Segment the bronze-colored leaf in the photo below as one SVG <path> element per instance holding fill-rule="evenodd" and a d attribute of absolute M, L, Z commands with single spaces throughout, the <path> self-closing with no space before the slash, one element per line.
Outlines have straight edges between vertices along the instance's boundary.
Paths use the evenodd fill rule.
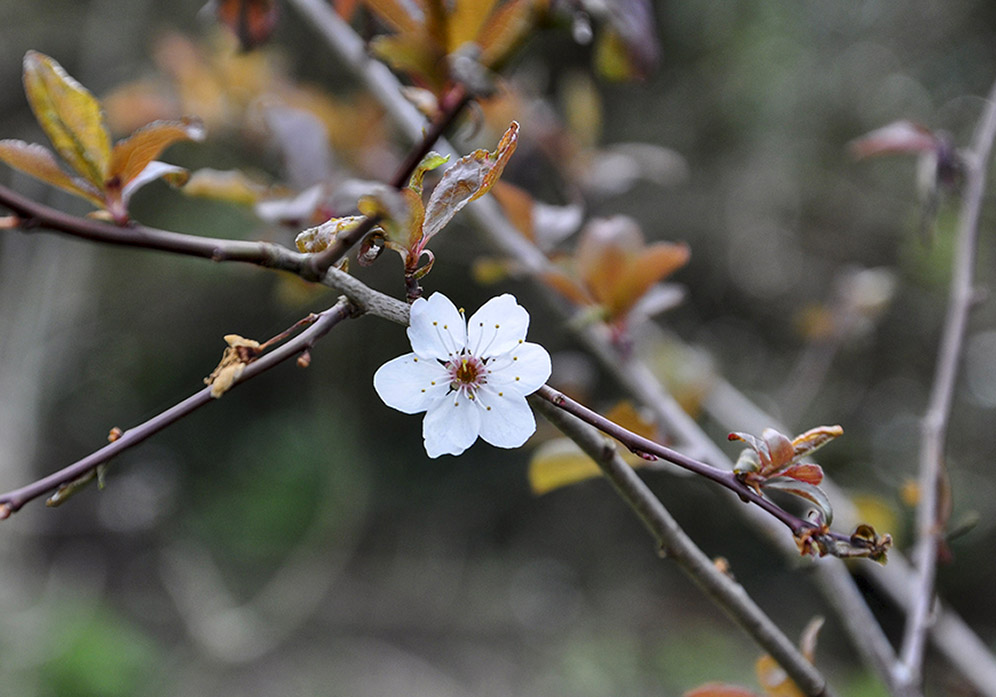
<path fill-rule="evenodd" d="M 39 144 L 31 144 L 18 140 L 0 140 L 0 160 L 14 168 L 68 192 L 86 199 L 101 208 L 104 204 L 100 192 L 87 181 L 71 176 L 60 167 L 51 151 Z"/>
<path fill-rule="evenodd" d="M 688 245 L 661 242 L 649 246 L 644 250 L 636 264 L 629 265 L 627 272 L 616 285 L 611 294 L 608 305 L 611 316 L 619 316 L 627 314 L 641 297 L 657 282 L 673 273 L 687 263 L 690 256 Z"/>
<path fill-rule="evenodd" d="M 159 121 L 151 123 L 137 130 L 130 136 L 116 143 L 113 147 L 108 177 L 117 179 L 123 187 L 136 177 L 171 144 L 180 141 L 202 141 L 205 135 L 203 124 L 197 119 L 185 118 L 179 121 Z"/>
<path fill-rule="evenodd" d="M 100 105 L 93 95 L 68 74 L 54 59 L 35 51 L 29 51 L 24 58 L 23 80 L 28 101 L 40 125 L 61 157 L 78 173 L 98 188 L 102 188 L 109 169 L 111 146 Z"/>
<path fill-rule="evenodd" d="M 795 437 L 792 442 L 795 454 L 794 455 L 795 460 L 808 456 L 834 439 L 843 435 L 843 430 L 841 426 L 837 425 L 831 426 L 820 426 L 809 430 Z"/>
<path fill-rule="evenodd" d="M 480 29 L 477 40 L 482 50 L 481 63 L 493 69 L 498 69 L 518 46 L 529 36 L 541 11 L 548 6 L 550 0 L 511 0 L 497 8 L 487 20 L 486 24 Z"/>
<path fill-rule="evenodd" d="M 509 159 L 516 149 L 519 125 L 514 120 L 502 137 L 495 151 L 491 152 L 481 149 L 463 157 L 445 171 L 426 205 L 423 238 L 427 241 L 440 231 L 452 217 L 468 203 L 484 195 L 496 183 Z"/>
<path fill-rule="evenodd" d="M 492 194 L 502 208 L 506 216 L 515 228 L 519 230 L 527 239 L 534 241 L 533 215 L 535 200 L 530 193 L 521 188 L 505 182 L 499 182 L 492 188 Z"/>

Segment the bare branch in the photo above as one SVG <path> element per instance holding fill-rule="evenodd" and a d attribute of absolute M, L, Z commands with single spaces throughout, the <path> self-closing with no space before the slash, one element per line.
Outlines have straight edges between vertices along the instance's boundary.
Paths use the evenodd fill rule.
<path fill-rule="evenodd" d="M 18 489 L 0 495 L 0 520 L 17 511 L 25 504 L 63 485 L 78 479 L 123 451 L 138 444 L 213 400 L 212 387 L 208 386 L 151 419 L 122 433 L 114 441 L 76 462 L 50 475 Z M 309 349 L 342 320 L 350 316 L 353 311 L 351 303 L 345 299 L 340 299 L 334 306 L 316 315 L 310 325 L 299 334 L 278 347 L 247 364 L 232 386 L 240 384 Z"/>
<path fill-rule="evenodd" d="M 921 425 L 920 468 L 919 484 L 920 498 L 917 510 L 917 546 L 914 591 L 902 643 L 901 664 L 897 669 L 897 679 L 910 684 L 920 684 L 926 636 L 929 628 L 934 597 L 937 552 L 946 521 L 942 519 L 942 489 L 946 476 L 943 462 L 947 427 L 968 317 L 972 304 L 979 222 L 993 143 L 996 138 L 996 83 L 988 96 L 986 109 L 977 127 L 970 153 L 964 155 L 965 181 L 948 305 L 930 400 Z"/>
<path fill-rule="evenodd" d="M 552 401 L 549 387 L 530 397 L 531 404 L 566 435 L 578 444 L 597 464 L 618 493 L 637 514 L 657 543 L 661 553 L 671 558 L 762 647 L 776 660 L 805 694 L 829 697 L 832 693 L 825 679 L 750 597 L 743 588 L 729 576 L 719 570 L 685 533 L 660 501 L 634 471 L 620 456 L 615 447 L 596 430 Z"/>

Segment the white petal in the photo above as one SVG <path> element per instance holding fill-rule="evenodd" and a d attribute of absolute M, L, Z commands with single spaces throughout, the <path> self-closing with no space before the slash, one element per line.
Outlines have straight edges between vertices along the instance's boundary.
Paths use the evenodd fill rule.
<path fill-rule="evenodd" d="M 475 400 L 471 400 L 458 393 L 451 393 L 431 406 L 423 422 L 423 435 L 426 452 L 432 458 L 445 454 L 459 455 L 472 445 L 479 435 L 481 424 L 481 409 Z"/>
<path fill-rule="evenodd" d="M 382 400 L 390 407 L 409 414 L 425 411 L 436 401 L 444 397 L 448 391 L 450 379 L 447 370 L 435 360 L 419 358 L 413 352 L 394 359 L 381 366 L 376 372 L 373 379 L 375 390 Z"/>
<path fill-rule="evenodd" d="M 480 430 L 480 437 L 492 445 L 504 448 L 518 448 L 537 430 L 532 411 L 524 397 L 506 392 L 500 398 L 497 391 L 486 389 L 478 393 L 478 399 L 485 410 L 482 415 Z"/>
<path fill-rule="evenodd" d="M 411 306 L 410 323 L 407 332 L 414 352 L 424 358 L 436 358 L 444 361 L 456 355 L 467 346 L 467 331 L 465 321 L 451 301 L 443 294 L 436 292 L 427 299 L 418 298 Z"/>
<path fill-rule="evenodd" d="M 546 349 L 535 343 L 523 342 L 507 354 L 493 358 L 488 363 L 487 386 L 497 392 L 509 392 L 523 397 L 537 390 L 549 379 L 551 372 L 551 359 Z"/>
<path fill-rule="evenodd" d="M 468 347 L 473 355 L 482 358 L 496 356 L 513 348 L 525 338 L 529 323 L 529 314 L 509 293 L 488 300 L 468 321 Z"/>

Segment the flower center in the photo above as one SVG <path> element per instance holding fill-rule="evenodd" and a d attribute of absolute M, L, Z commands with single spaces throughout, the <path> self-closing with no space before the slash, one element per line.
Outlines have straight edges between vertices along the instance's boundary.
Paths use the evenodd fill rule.
<path fill-rule="evenodd" d="M 472 398 L 478 388 L 486 382 L 487 370 L 482 360 L 472 355 L 464 355 L 450 361 L 447 365 L 451 379 L 451 389 L 455 391 L 463 391 L 468 397 Z"/>

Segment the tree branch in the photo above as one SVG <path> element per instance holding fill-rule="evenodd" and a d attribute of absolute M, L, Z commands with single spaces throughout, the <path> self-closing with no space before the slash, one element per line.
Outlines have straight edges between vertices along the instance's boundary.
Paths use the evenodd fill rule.
<path fill-rule="evenodd" d="M 554 391 L 545 387 L 529 398 L 532 405 L 594 460 L 620 496 L 636 513 L 657 543 L 660 551 L 670 558 L 722 608 L 765 650 L 772 656 L 806 695 L 821 695 L 829 697 L 832 693 L 824 678 L 805 658 L 738 583 L 717 568 L 684 532 L 660 501 L 634 471 L 620 456 L 613 445 L 597 431 L 554 401 Z"/>
<path fill-rule="evenodd" d="M 50 475 L 18 489 L 0 495 L 0 519 L 4 519 L 27 503 L 61 486 L 78 479 L 123 451 L 138 444 L 212 401 L 212 387 L 208 386 L 172 407 L 141 424 L 125 431 L 114 441 L 76 462 Z M 290 340 L 247 364 L 232 386 L 236 386 L 309 349 L 342 320 L 350 316 L 354 309 L 348 300 L 340 299 L 334 306 L 314 316 L 309 326 Z"/>
<path fill-rule="evenodd" d="M 934 597 L 937 553 L 946 522 L 942 512 L 942 489 L 946 476 L 943 462 L 947 427 L 969 313 L 973 304 L 976 257 L 979 221 L 986 185 L 991 153 L 996 135 L 996 83 L 988 96 L 986 109 L 977 127 L 970 152 L 964 155 L 965 181 L 948 305 L 929 404 L 921 425 L 919 476 L 920 499 L 917 510 L 917 543 L 914 591 L 905 628 L 897 677 L 901 682 L 918 685 L 921 681 L 923 657 Z"/>

